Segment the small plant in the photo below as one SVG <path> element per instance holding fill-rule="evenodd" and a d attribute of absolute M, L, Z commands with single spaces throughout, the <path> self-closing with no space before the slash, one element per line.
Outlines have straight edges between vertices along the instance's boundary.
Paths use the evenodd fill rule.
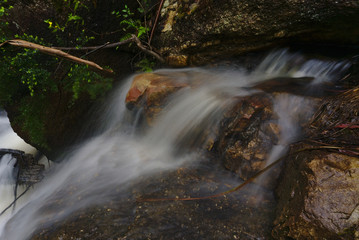
<path fill-rule="evenodd" d="M 12 9 L 14 7 L 11 5 L 9 5 L 7 0 L 0 0 L 0 41 L 2 42 L 6 40 L 6 29 L 5 31 L 6 27 L 10 24 L 6 21 L 5 17 L 8 16 L 8 11 Z"/>
<path fill-rule="evenodd" d="M 70 87 L 73 94 L 73 100 L 72 98 L 73 103 L 79 98 L 80 94 L 85 93 L 89 95 L 91 99 L 95 99 L 100 96 L 101 96 L 105 93 L 112 88 L 112 79 L 108 78 L 104 78 L 98 74 L 89 70 L 88 66 L 75 64 L 71 66 L 70 70 L 67 75 L 70 81 L 68 87 Z"/>
<path fill-rule="evenodd" d="M 89 36 L 85 29 L 85 21 L 84 17 L 86 12 L 88 12 L 88 7 L 79 0 L 64 0 L 64 2 L 61 1 L 57 2 L 57 11 L 63 13 L 58 16 L 56 16 L 52 19 L 48 19 L 44 20 L 48 27 L 56 36 L 58 44 L 72 44 L 77 46 L 75 47 L 82 47 L 91 40 L 95 39 L 94 35 Z"/>
<path fill-rule="evenodd" d="M 112 14 L 119 18 L 122 18 L 120 24 L 124 26 L 122 30 L 126 33 L 121 39 L 121 41 L 130 38 L 132 34 L 134 34 L 140 39 L 146 36 L 149 30 L 148 26 L 147 28 L 145 21 L 144 23 L 139 19 L 135 19 L 135 12 L 134 14 L 126 4 L 123 10 L 119 11 L 113 11 Z M 141 7 L 137 8 L 137 10 L 139 14 L 143 14 L 145 11 L 141 4 Z M 147 3 L 147 1 L 144 2 Z"/>
<path fill-rule="evenodd" d="M 55 61 L 50 57 L 44 57 L 39 54 L 37 50 L 8 48 L 5 50 L 3 47 L 0 51 L 2 52 L 0 59 L 2 63 L 0 67 L 0 72 L 1 84 L 5 91 L 0 91 L 0 95 L 7 96 L 1 100 L 12 100 L 7 91 L 19 91 L 19 89 L 27 89 L 30 95 L 33 96 L 37 92 L 39 93 L 43 91 L 52 90 L 56 88 L 56 86 L 53 82 L 48 80 L 51 74 L 49 70 L 51 64 L 55 64 Z M 40 38 L 25 34 L 21 36 L 17 35 L 14 37 L 29 40 L 35 43 L 42 43 Z M 17 84 L 11 83 L 12 89 L 6 89 L 6 83 L 9 83 L 10 81 L 18 83 Z M 44 60 L 48 64 L 43 64 Z"/>
<path fill-rule="evenodd" d="M 135 66 L 142 72 L 152 72 L 153 70 L 154 65 L 155 67 L 155 62 L 151 61 L 147 58 L 144 58 L 140 60 Z"/>

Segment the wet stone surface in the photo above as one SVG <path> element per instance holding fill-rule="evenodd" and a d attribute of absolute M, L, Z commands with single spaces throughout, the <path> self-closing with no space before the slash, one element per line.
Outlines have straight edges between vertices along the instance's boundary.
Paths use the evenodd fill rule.
<path fill-rule="evenodd" d="M 64 222 L 59 222 L 38 231 L 32 239 L 153 239 L 254 239 L 260 237 L 271 239 L 270 234 L 272 225 L 275 202 L 272 194 L 266 189 L 253 184 L 238 192 L 217 198 L 191 201 L 167 201 L 149 202 L 145 199 L 153 199 L 202 197 L 225 191 L 236 186 L 240 181 L 235 177 L 219 167 L 210 169 L 204 165 L 195 167 L 186 167 L 167 173 L 159 173 L 155 178 L 147 179 L 140 179 L 134 188 L 124 196 L 119 195 L 112 201 L 100 206 L 87 209 L 77 213 Z M 258 191 L 253 195 L 253 189 Z"/>
<path fill-rule="evenodd" d="M 262 93 L 246 97 L 241 97 L 237 99 L 237 103 L 226 113 L 220 125 L 218 144 L 216 148 L 222 159 L 224 166 L 228 169 L 238 174 L 243 179 L 247 179 L 264 167 L 267 158 L 272 146 L 278 142 L 279 133 L 279 129 L 276 122 L 272 118 L 272 99 L 267 95 Z"/>
<path fill-rule="evenodd" d="M 45 167 L 43 164 L 39 164 L 37 160 L 35 160 L 34 156 L 30 154 L 25 154 L 25 152 L 17 150 L 9 149 L 0 149 L 0 158 L 6 154 L 10 154 L 12 157 L 16 158 L 16 162 L 14 166 L 14 173 L 15 171 L 17 177 L 16 178 L 17 184 L 30 185 L 40 182 L 43 178 L 44 177 L 43 172 L 44 174 Z"/>
<path fill-rule="evenodd" d="M 277 193 L 279 199 L 277 209 L 277 216 L 273 233 L 276 238 L 290 237 L 296 239 L 359 239 L 359 217 L 358 213 L 359 199 L 359 157 L 345 155 L 335 150 L 332 152 L 324 150 L 307 150 L 288 158 L 286 166 L 283 172 Z M 313 147 L 301 144 L 294 147 L 293 151 L 300 149 Z"/>

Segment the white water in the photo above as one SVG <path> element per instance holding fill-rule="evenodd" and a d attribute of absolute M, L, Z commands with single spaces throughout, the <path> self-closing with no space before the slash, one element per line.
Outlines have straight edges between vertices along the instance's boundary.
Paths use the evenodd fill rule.
<path fill-rule="evenodd" d="M 15 186 L 14 165 L 16 164 L 16 160 L 11 154 L 7 154 L 0 157 L 0 213 L 4 209 L 8 207 L 14 200 L 15 194 L 14 196 Z M 12 129 L 9 121 L 4 111 L 0 111 L 0 149 L 13 149 L 18 150 L 20 149 L 26 153 L 34 154 L 37 150 L 22 140 Z M 0 218 L 0 222 L 4 222 L 10 217 L 11 213 L 11 208 Z M 17 190 L 17 195 L 21 194 L 24 190 L 24 186 L 19 186 Z"/>
<path fill-rule="evenodd" d="M 307 61 L 297 53 L 293 55 L 284 50 L 269 55 L 255 71 L 249 72 L 244 70 L 222 69 L 212 70 L 198 69 L 164 70 L 156 71 L 160 74 L 168 75 L 180 81 L 195 81 L 198 86 L 194 88 L 182 90 L 175 95 L 154 124 L 152 128 L 137 134 L 133 132 L 134 127 L 133 123 L 127 122 L 129 113 L 124 104 L 125 95 L 128 90 L 131 78 L 112 96 L 112 102 L 108 103 L 101 120 L 103 124 L 99 127 L 95 136 L 75 148 L 64 157 L 62 164 L 51 169 L 48 175 L 27 198 L 28 200 L 16 209 L 11 218 L 7 217 L 0 219 L 0 239 L 28 239 L 37 229 L 41 225 L 50 225 L 55 221 L 63 220 L 70 214 L 78 210 L 94 204 L 100 204 L 111 198 L 115 194 L 121 194 L 136 178 L 148 175 L 152 175 L 161 170 L 178 168 L 183 163 L 195 163 L 197 159 L 195 149 L 190 149 L 191 145 L 203 144 L 207 141 L 200 138 L 205 131 L 216 127 L 222 116 L 224 107 L 232 103 L 231 98 L 235 96 L 241 96 L 253 93 L 240 87 L 251 86 L 266 79 L 277 77 L 313 76 L 317 82 L 330 81 L 339 71 L 347 68 L 347 63 L 335 63 L 316 60 Z M 298 136 L 297 120 L 305 121 L 311 114 L 310 101 L 300 97 L 288 95 L 282 95 L 274 98 L 275 110 L 279 117 L 279 123 L 281 127 L 280 145 L 274 146 L 269 161 L 273 161 L 285 151 L 287 145 Z M 304 112 L 299 110 L 304 103 L 309 109 Z M 61 198 L 61 204 L 55 206 L 53 202 Z M 209 132 L 204 138 L 211 138 L 213 133 Z"/>
<path fill-rule="evenodd" d="M 31 153 L 32 154 L 36 152 L 36 149 L 25 142 L 19 137 L 17 135 L 12 129 L 10 125 L 10 123 L 5 113 L 1 111 L 0 112 L 0 148 L 11 149 L 20 149 L 25 152 L 27 153 Z"/>
<path fill-rule="evenodd" d="M 13 187 L 15 183 L 14 168 L 14 164 L 16 163 L 16 159 L 11 156 L 10 154 L 7 154 L 0 158 L 0 197 L 1 195 L 0 208 L 1 210 L 6 208 L 14 199 L 14 189 Z"/>

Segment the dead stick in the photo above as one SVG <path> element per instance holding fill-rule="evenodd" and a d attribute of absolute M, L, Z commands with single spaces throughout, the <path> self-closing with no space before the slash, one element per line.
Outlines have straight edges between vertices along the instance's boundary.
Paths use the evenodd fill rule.
<path fill-rule="evenodd" d="M 161 0 L 157 13 L 154 24 L 153 25 L 150 36 L 148 43 L 149 46 L 151 43 L 155 28 L 156 28 L 159 16 L 164 2 L 164 0 Z"/>
<path fill-rule="evenodd" d="M 142 44 L 140 40 L 134 35 L 132 35 L 132 37 L 136 43 L 139 48 L 144 52 L 154 57 L 161 62 L 164 63 L 165 61 L 161 56 L 153 51 L 148 49 L 144 46 Z"/>
<path fill-rule="evenodd" d="M 103 45 L 98 47 L 99 48 L 94 49 L 89 52 L 85 54 L 80 57 L 80 58 L 84 59 L 83 58 L 99 50 L 104 48 L 105 47 L 110 43 L 108 42 Z"/>
<path fill-rule="evenodd" d="M 25 193 L 34 185 L 32 184 L 28 186 L 27 187 L 24 191 L 23 193 L 22 193 L 14 199 L 15 200 L 11 202 L 0 214 L 1 217 L 8 209 L 10 209 L 15 203 L 16 205 L 16 201 L 24 195 L 25 195 Z"/>
<path fill-rule="evenodd" d="M 114 43 L 107 44 L 104 46 L 99 46 L 81 47 L 53 47 L 51 48 L 65 51 L 73 50 L 71 51 L 81 51 L 92 50 L 96 50 L 100 48 L 104 48 L 104 49 L 117 47 L 123 45 L 130 43 L 134 41 L 135 40 L 131 37 L 132 38 L 126 39 L 126 40 Z"/>
<path fill-rule="evenodd" d="M 52 48 L 43 46 L 41 45 L 26 41 L 17 39 L 13 40 L 9 40 L 1 44 L 0 43 L 0 47 L 4 46 L 5 44 L 9 44 L 15 46 L 31 49 L 37 50 L 45 54 L 51 55 L 56 57 L 60 57 L 66 59 L 70 61 L 89 66 L 107 74 L 113 74 L 113 71 L 106 69 L 103 68 L 97 64 L 91 61 L 85 60 L 69 54 L 57 49 Z"/>

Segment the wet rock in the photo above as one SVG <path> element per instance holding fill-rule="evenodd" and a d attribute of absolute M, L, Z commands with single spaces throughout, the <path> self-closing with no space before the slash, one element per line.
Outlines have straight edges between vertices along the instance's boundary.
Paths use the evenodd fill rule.
<path fill-rule="evenodd" d="M 162 201 L 156 202 L 146 201 L 146 199 L 158 199 L 178 197 L 203 197 L 228 190 L 238 184 L 238 179 L 219 168 L 208 167 L 209 163 L 204 163 L 203 165 L 194 167 L 185 167 L 169 172 L 160 172 L 152 178 L 140 177 L 138 186 L 135 184 L 127 194 L 118 194 L 117 198 L 100 206 L 95 206 L 76 213 L 62 221 L 51 224 L 44 223 L 43 228 L 36 233 L 31 239 L 61 239 L 65 240 L 76 239 L 201 239 L 240 239 L 249 240 L 263 237 L 269 239 L 272 225 L 275 201 L 271 193 L 261 189 L 261 200 L 256 202 L 257 196 L 252 193 L 251 188 L 244 189 L 239 193 L 234 193 L 224 197 L 193 201 Z"/>
<path fill-rule="evenodd" d="M 182 66 L 204 64 L 217 58 L 227 57 L 286 42 L 318 42 L 350 44 L 358 41 L 358 33 L 356 26 L 359 21 L 358 15 L 359 5 L 357 1 L 328 1 L 324 0 L 316 1 L 299 1 L 295 0 L 277 1 L 266 1 L 258 0 L 252 1 L 224 0 L 220 1 L 200 0 L 178 1 L 166 0 L 162 9 L 160 21 L 157 28 L 157 32 L 154 36 L 153 44 L 167 59 L 169 64 L 176 66 Z"/>
<path fill-rule="evenodd" d="M 173 93 L 184 87 L 189 86 L 184 82 L 176 81 L 176 78 L 170 78 L 165 75 L 158 74 L 154 73 L 145 73 L 136 76 L 133 81 L 126 97 L 126 106 L 129 108 L 137 107 L 135 108 L 143 108 L 148 123 L 152 122 L 154 116 L 161 111 L 166 102 L 166 98 L 170 96 Z"/>
<path fill-rule="evenodd" d="M 282 239 L 289 237 L 297 239 L 359 239 L 359 216 L 358 212 L 359 200 L 359 161 L 357 149 L 358 143 L 358 130 L 357 126 L 359 101 L 358 94 L 358 87 L 333 97 L 326 98 L 312 119 L 310 126 L 306 130 L 307 138 L 311 140 L 311 145 L 301 143 L 295 145 L 292 149 L 292 153 L 302 149 L 307 149 L 311 147 L 327 148 L 332 150 L 321 149 L 302 151 L 288 157 L 286 163 L 277 192 L 278 196 L 278 214 L 275 222 L 276 226 L 273 231 L 273 236 Z"/>
<path fill-rule="evenodd" d="M 273 116 L 272 109 L 272 101 L 270 96 L 262 93 L 250 96 L 238 98 L 236 103 L 233 108 L 229 109 L 225 115 L 220 127 L 219 134 L 219 139 L 217 145 L 217 150 L 222 157 L 224 166 L 228 169 L 238 174 L 241 178 L 246 179 L 263 168 L 269 152 L 273 145 L 278 142 L 279 130 L 277 123 L 271 120 Z"/>
<path fill-rule="evenodd" d="M 273 231 L 273 237 L 280 239 L 285 239 L 288 237 L 296 239 L 358 239 L 359 235 L 359 160 L 358 156 L 349 156 L 336 151 L 331 152 L 323 150 L 309 150 L 298 153 L 287 158 L 286 166 L 278 188 L 278 204 L 277 209 L 278 213 Z M 308 145 L 298 145 L 293 148 L 292 152 L 305 148 L 312 147 Z"/>
<path fill-rule="evenodd" d="M 25 154 L 25 152 L 17 150 L 9 149 L 0 149 L 0 159 L 3 155 L 7 154 L 11 154 L 15 159 L 16 157 L 16 162 L 14 166 L 14 171 L 17 172 L 17 180 L 16 178 L 17 184 L 30 185 L 40 182 L 43 178 L 44 177 L 43 172 L 44 174 L 45 167 L 43 164 L 39 164 L 37 160 L 35 160 L 34 156 L 30 154 Z"/>

